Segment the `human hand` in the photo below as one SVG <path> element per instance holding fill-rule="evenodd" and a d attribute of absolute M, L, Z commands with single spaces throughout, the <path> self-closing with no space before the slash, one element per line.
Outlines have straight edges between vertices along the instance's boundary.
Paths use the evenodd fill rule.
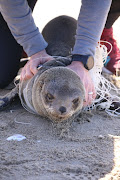
<path fill-rule="evenodd" d="M 85 99 L 84 106 L 90 105 L 92 103 L 96 96 L 96 93 L 93 82 L 91 78 L 88 70 L 84 68 L 83 64 L 82 63 L 77 61 L 73 61 L 69 66 L 66 66 L 75 72 L 80 78 L 85 88 Z"/>
<path fill-rule="evenodd" d="M 39 64 L 43 64 L 48 61 L 53 59 L 53 57 L 47 54 L 46 51 L 47 50 L 43 50 L 31 56 L 30 59 L 23 68 L 20 75 L 20 80 L 26 80 L 32 78 L 38 71 L 37 67 L 38 67 Z"/>

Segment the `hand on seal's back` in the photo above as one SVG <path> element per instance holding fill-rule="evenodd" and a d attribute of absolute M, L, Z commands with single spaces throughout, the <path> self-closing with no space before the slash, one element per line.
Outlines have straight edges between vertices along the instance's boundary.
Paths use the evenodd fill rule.
<path fill-rule="evenodd" d="M 53 57 L 47 54 L 46 51 L 47 50 L 43 50 L 31 56 L 30 59 L 23 68 L 21 74 L 20 80 L 26 80 L 32 78 L 38 71 L 37 67 L 38 67 L 39 64 L 42 64 L 48 61 L 53 59 Z"/>

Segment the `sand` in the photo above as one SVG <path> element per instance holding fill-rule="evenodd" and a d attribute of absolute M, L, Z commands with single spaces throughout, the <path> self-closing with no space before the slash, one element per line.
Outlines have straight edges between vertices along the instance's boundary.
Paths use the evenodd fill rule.
<path fill-rule="evenodd" d="M 88 115 L 89 119 L 82 116 L 80 121 L 74 121 L 69 129 L 69 131 L 61 136 L 61 132 L 50 120 L 31 114 L 24 109 L 21 105 L 19 101 L 15 101 L 11 106 L 4 111 L 0 113 L 0 180 L 83 180 L 120 180 L 120 118 L 112 117 L 108 116 L 104 111 L 97 111 L 93 112 L 93 116 Z M 26 137 L 26 139 L 21 141 L 7 141 L 7 138 L 15 134 L 20 134 Z M 9 90 L 0 90 L 0 95 L 5 94 Z"/>
<path fill-rule="evenodd" d="M 84 122 L 83 119 L 83 115 L 79 121 L 74 121 L 69 129 L 70 130 L 61 137 L 61 130 L 55 126 L 50 120 L 31 114 L 24 109 L 23 108 L 17 99 L 6 111 L 0 112 L 0 179 L 3 180 L 64 180 L 82 180 L 80 179 L 87 180 L 101 179 L 116 180 L 120 179 L 120 118 L 114 118 L 110 117 L 103 111 L 99 111 L 93 112 L 93 116 L 88 115 L 89 119 L 84 117 Z M 7 138 L 15 134 L 20 134 L 26 137 L 26 139 L 21 141 L 7 141 Z M 1 90 L 0 94 L 3 94 L 7 92 Z"/>

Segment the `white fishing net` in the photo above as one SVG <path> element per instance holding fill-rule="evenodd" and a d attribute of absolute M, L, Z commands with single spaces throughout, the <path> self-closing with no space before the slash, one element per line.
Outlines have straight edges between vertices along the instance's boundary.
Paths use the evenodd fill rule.
<path fill-rule="evenodd" d="M 108 53 L 106 46 L 99 43 L 96 49 L 95 58 L 95 62 L 94 66 L 89 72 L 93 81 L 96 91 L 97 96 L 96 98 L 91 105 L 84 108 L 83 111 L 87 111 L 95 109 L 103 110 L 107 112 L 110 116 L 115 116 L 120 117 L 120 89 L 119 89 L 113 84 L 105 78 L 102 75 L 102 69 L 107 59 L 108 55 L 109 54 L 111 50 Z M 28 86 L 26 86 L 24 90 L 21 91 L 21 88 L 19 88 L 19 94 L 21 101 L 22 104 L 25 109 L 30 112 L 36 114 L 35 110 L 32 104 L 29 103 L 28 98 L 29 100 L 28 93 Z M 54 56 L 52 57 L 59 58 L 64 58 L 65 60 L 65 57 L 58 56 Z M 23 97 L 20 95 L 23 94 Z M 67 59 L 70 57 L 66 57 Z M 112 50 L 112 45 L 111 48 Z M 39 68 L 42 66 L 38 67 Z M 108 43 L 107 41 L 106 43 Z"/>
<path fill-rule="evenodd" d="M 96 89 L 97 97 L 90 106 L 88 106 L 85 108 L 83 109 L 86 111 L 91 110 L 97 108 L 100 110 L 105 110 L 109 115 L 114 116 L 120 117 L 120 89 L 119 89 L 109 81 L 105 78 L 102 75 L 102 69 L 107 59 L 107 57 L 110 52 L 107 52 L 107 50 L 106 46 L 99 43 L 97 48 L 96 49 L 95 60 L 95 64 L 94 66 L 89 72 L 94 83 L 95 89 Z"/>

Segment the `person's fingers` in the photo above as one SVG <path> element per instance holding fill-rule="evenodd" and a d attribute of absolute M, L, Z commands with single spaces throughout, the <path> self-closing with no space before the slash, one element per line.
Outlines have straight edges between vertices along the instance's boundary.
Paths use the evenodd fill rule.
<path fill-rule="evenodd" d="M 85 97 L 85 101 L 83 105 L 86 106 L 91 105 L 94 100 L 96 97 L 96 92 L 94 86 L 90 86 L 89 84 L 85 84 L 85 90 L 86 88 Z M 91 81 L 90 85 L 92 83 Z"/>
<path fill-rule="evenodd" d="M 38 71 L 37 66 L 40 64 L 36 62 L 34 63 L 35 62 L 30 62 L 30 66 L 29 69 L 34 76 Z"/>
<path fill-rule="evenodd" d="M 38 68 L 37 70 L 38 65 L 42 64 L 50 60 L 51 60 L 55 59 L 51 56 L 47 54 L 45 50 L 43 50 L 31 56 L 29 61 L 27 63 L 23 68 L 20 75 L 20 80 L 26 80 L 32 78 L 34 74 L 35 75 L 38 71 Z"/>
<path fill-rule="evenodd" d="M 96 90 L 94 88 L 93 93 L 93 99 L 97 98 L 96 97 Z"/>
<path fill-rule="evenodd" d="M 28 62 L 28 65 L 24 68 L 26 68 L 26 72 L 24 78 L 24 80 L 31 79 L 29 78 L 33 77 L 34 74 L 33 74 L 31 70 L 31 66 Z"/>
<path fill-rule="evenodd" d="M 85 92 L 85 97 L 84 106 L 86 106 L 88 102 L 88 93 L 86 89 Z"/>
<path fill-rule="evenodd" d="M 26 72 L 24 68 L 24 70 L 22 69 L 20 76 L 20 80 L 22 81 L 24 79 L 25 73 Z"/>
<path fill-rule="evenodd" d="M 31 71 L 30 70 L 30 63 L 28 62 L 24 67 L 21 72 L 20 76 L 20 80 L 26 80 L 32 77 L 33 75 Z"/>
<path fill-rule="evenodd" d="M 93 92 L 89 92 L 88 95 L 88 105 L 90 105 L 92 103 L 93 99 L 93 94 L 90 94 Z"/>
<path fill-rule="evenodd" d="M 27 64 L 23 67 L 20 75 L 20 79 L 21 81 L 24 80 L 25 77 L 25 74 L 26 74 L 26 66 Z M 27 62 L 28 63 L 28 62 Z"/>
<path fill-rule="evenodd" d="M 90 95 L 88 94 L 87 98 L 83 104 L 85 106 L 86 106 L 90 105 L 93 101 L 94 100 L 92 95 Z"/>
<path fill-rule="evenodd" d="M 76 72 L 83 84 L 85 89 L 85 100 L 83 104 L 85 106 L 92 104 L 92 103 L 94 100 L 96 96 L 96 92 L 95 91 L 93 82 L 89 73 L 90 72 L 86 70 L 81 62 L 74 61 L 70 64 L 72 65 L 66 66 Z"/>

